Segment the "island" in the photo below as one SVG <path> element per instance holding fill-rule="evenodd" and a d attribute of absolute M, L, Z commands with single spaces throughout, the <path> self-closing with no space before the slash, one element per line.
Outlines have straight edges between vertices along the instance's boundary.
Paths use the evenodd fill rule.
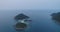
<path fill-rule="evenodd" d="M 56 13 L 52 13 L 51 15 L 53 20 L 55 20 L 59 22 L 60 22 L 60 12 Z"/>
<path fill-rule="evenodd" d="M 30 18 L 22 13 L 20 14 L 19 14 L 14 17 L 16 21 L 17 20 L 22 20 Z"/>
<path fill-rule="evenodd" d="M 23 29 L 27 28 L 27 24 L 28 26 L 27 21 L 31 21 L 27 19 L 31 18 L 27 16 L 22 13 L 20 14 L 16 15 L 14 19 L 18 21 L 17 22 L 15 26 L 16 29 L 19 30 L 25 30 Z"/>

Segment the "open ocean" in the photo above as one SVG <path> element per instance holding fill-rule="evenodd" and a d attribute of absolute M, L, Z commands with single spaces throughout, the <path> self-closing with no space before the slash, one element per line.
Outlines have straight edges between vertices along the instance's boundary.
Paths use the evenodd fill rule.
<path fill-rule="evenodd" d="M 0 32 L 18 32 L 18 31 L 16 31 L 16 29 L 14 28 L 14 25 L 16 22 L 14 19 L 15 16 L 19 14 L 22 13 L 26 15 L 29 16 L 32 21 L 32 22 L 30 22 L 30 26 L 29 26 L 29 29 L 27 30 L 25 32 L 60 32 L 60 25 L 59 25 L 52 20 L 51 16 L 50 16 L 52 13 L 57 13 L 57 12 L 60 12 L 60 10 L 2 10 L 0 11 Z M 24 31 L 23 32 L 24 32 Z"/>

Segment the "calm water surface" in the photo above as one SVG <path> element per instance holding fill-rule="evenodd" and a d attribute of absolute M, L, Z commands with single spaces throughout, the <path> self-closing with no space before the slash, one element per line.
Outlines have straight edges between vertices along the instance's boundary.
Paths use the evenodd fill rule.
<path fill-rule="evenodd" d="M 53 21 L 52 20 L 50 15 L 53 13 L 58 12 L 60 12 L 59 10 L 23 10 L 25 11 L 17 10 L 19 11 L 15 10 L 13 10 L 9 11 L 11 10 L 8 10 L 4 11 L 0 11 L 0 32 L 19 32 L 15 30 L 13 25 L 17 22 L 14 20 L 14 16 L 15 16 L 20 13 L 23 13 L 30 17 L 30 19 L 33 21 L 29 23 L 31 24 L 31 25 L 29 29 L 24 32 L 60 32 L 60 26 Z"/>

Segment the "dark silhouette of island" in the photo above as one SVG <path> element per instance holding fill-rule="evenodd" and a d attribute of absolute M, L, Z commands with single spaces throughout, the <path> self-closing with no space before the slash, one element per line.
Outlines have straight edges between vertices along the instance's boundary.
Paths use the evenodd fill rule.
<path fill-rule="evenodd" d="M 20 14 L 19 14 L 15 16 L 15 20 L 20 20 L 27 19 L 30 18 L 22 13 Z"/>
<path fill-rule="evenodd" d="M 53 13 L 51 14 L 52 18 L 53 21 L 60 26 L 60 12 L 56 13 Z"/>
<path fill-rule="evenodd" d="M 59 22 L 60 22 L 60 12 L 56 13 L 52 13 L 51 15 L 53 20 L 55 20 Z"/>

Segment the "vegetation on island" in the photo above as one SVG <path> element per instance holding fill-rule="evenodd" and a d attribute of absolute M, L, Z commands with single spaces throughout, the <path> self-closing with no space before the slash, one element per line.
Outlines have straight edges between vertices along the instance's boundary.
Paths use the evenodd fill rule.
<path fill-rule="evenodd" d="M 26 28 L 28 26 L 24 23 L 17 23 L 16 26 L 16 28 Z"/>

